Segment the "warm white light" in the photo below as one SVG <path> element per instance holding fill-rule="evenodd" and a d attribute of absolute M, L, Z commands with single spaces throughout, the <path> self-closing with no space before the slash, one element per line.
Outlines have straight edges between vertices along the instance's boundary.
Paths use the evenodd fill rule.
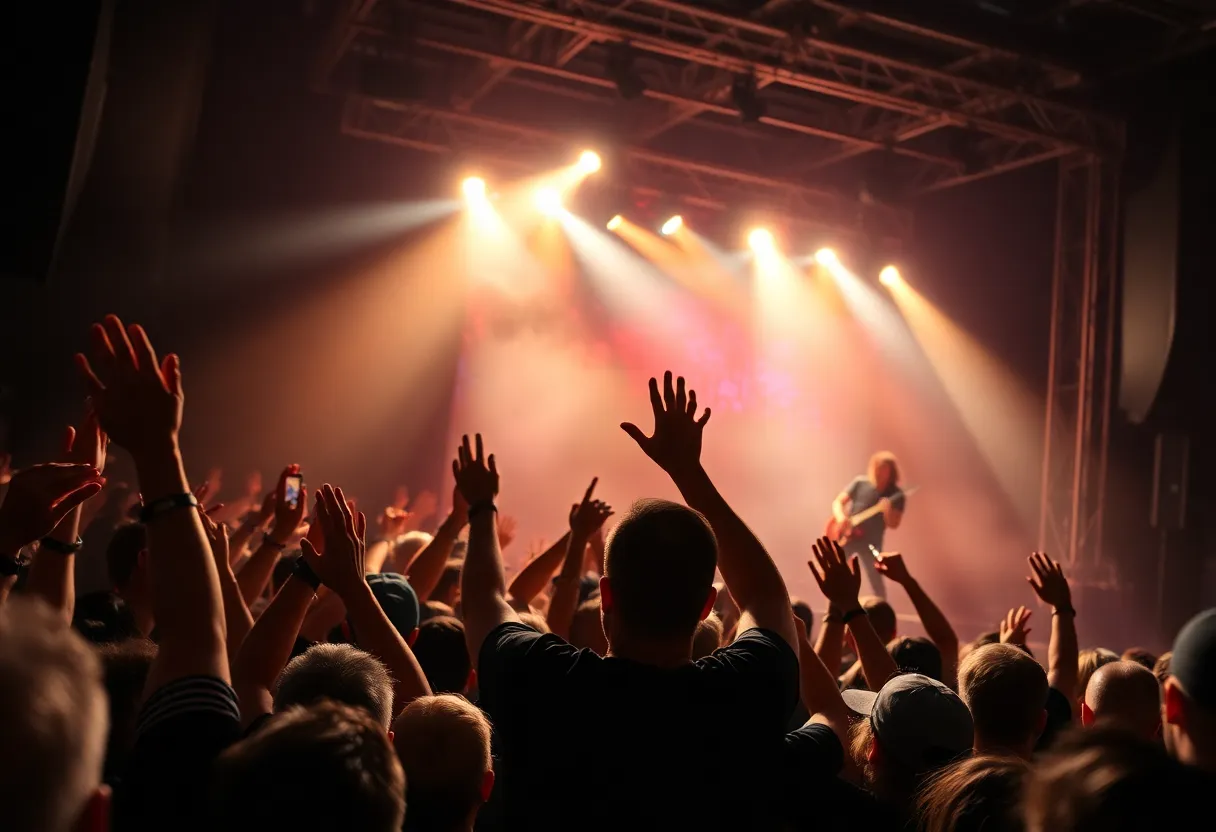
<path fill-rule="evenodd" d="M 591 174 L 600 170 L 602 166 L 602 160 L 599 154 L 591 150 L 586 150 L 581 153 L 578 162 L 578 166 L 580 171 L 586 174 Z"/>
<path fill-rule="evenodd" d="M 562 208 L 562 200 L 559 192 L 551 188 L 542 188 L 537 191 L 535 197 L 536 206 L 542 213 L 548 216 L 553 216 L 561 212 Z"/>
<path fill-rule="evenodd" d="M 683 225 L 683 217 L 677 214 L 669 218 L 661 227 L 661 233 L 666 236 L 670 236 L 680 229 Z"/>
<path fill-rule="evenodd" d="M 615 231 L 621 226 L 624 220 L 622 216 L 618 214 L 613 216 L 607 223 L 607 229 L 610 231 Z"/>
<path fill-rule="evenodd" d="M 772 251 L 775 245 L 773 234 L 768 229 L 762 228 L 756 228 L 751 230 L 748 236 L 748 242 L 749 246 L 753 251 L 757 252 Z"/>
<path fill-rule="evenodd" d="M 486 182 L 481 177 L 469 177 L 464 179 L 461 185 L 461 189 L 466 199 L 473 200 L 483 199 L 486 195 Z"/>
<path fill-rule="evenodd" d="M 898 284 L 902 279 L 901 275 L 897 267 L 892 265 L 888 265 L 881 270 L 879 276 L 879 280 L 881 284 L 888 287 L 892 287 Z"/>
<path fill-rule="evenodd" d="M 828 266 L 835 265 L 839 263 L 836 253 L 831 248 L 821 248 L 814 255 L 815 261 L 821 265 Z"/>

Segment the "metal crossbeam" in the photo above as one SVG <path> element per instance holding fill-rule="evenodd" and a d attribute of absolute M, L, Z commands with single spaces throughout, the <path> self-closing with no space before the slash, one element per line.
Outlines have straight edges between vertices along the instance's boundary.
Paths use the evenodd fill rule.
<path fill-rule="evenodd" d="M 832 231 L 877 242 L 896 244 L 910 239 L 912 218 L 909 211 L 876 203 L 866 205 L 853 198 L 831 190 L 806 186 L 747 170 L 673 156 L 638 147 L 617 148 L 613 158 L 620 163 L 613 173 L 613 181 L 626 190 L 649 195 L 662 195 L 715 211 L 734 211 L 741 205 L 781 217 L 795 225 Z M 430 153 L 468 155 L 488 164 L 526 173 L 553 167 L 553 160 L 571 153 L 570 136 L 514 122 L 423 105 L 351 97 L 344 111 L 342 128 L 346 134 L 391 143 Z"/>
<path fill-rule="evenodd" d="M 1047 99 L 816 38 L 794 35 L 778 28 L 666 0 L 638 0 L 626 10 L 587 0 L 566 0 L 563 12 L 507 0 L 450 0 L 457 5 L 581 34 L 601 42 L 627 41 L 634 49 L 742 74 L 753 73 L 760 80 L 925 119 L 935 119 L 1015 141 L 1040 141 L 1078 149 L 1102 150 L 1092 114 Z M 976 99 L 1010 113 L 1000 117 L 978 113 Z"/>

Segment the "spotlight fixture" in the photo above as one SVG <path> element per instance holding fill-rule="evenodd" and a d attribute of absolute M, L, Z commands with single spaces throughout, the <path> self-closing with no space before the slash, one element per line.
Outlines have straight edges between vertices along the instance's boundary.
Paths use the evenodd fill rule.
<path fill-rule="evenodd" d="M 554 189 L 550 188 L 540 188 L 535 195 L 535 202 L 538 209 L 547 216 L 554 216 L 561 212 L 563 206 L 560 193 Z"/>
<path fill-rule="evenodd" d="M 831 248 L 822 248 L 815 252 L 814 258 L 817 263 L 824 266 L 831 266 L 840 263 L 836 254 Z"/>
<path fill-rule="evenodd" d="M 672 216 L 664 222 L 660 229 L 662 234 L 666 236 L 670 236 L 677 232 L 683 225 L 683 219 L 681 215 L 677 214 Z"/>
<path fill-rule="evenodd" d="M 738 110 L 744 123 L 758 122 L 767 113 L 767 106 L 764 100 L 759 96 L 757 82 L 754 74 L 737 75 L 732 82 L 730 93 L 731 101 Z"/>
<path fill-rule="evenodd" d="M 628 43 L 619 42 L 609 45 L 605 68 L 605 76 L 614 83 L 621 97 L 626 100 L 633 100 L 642 96 L 648 87 L 634 66 L 636 56 L 635 51 Z"/>
<path fill-rule="evenodd" d="M 580 155 L 578 162 L 579 171 L 585 174 L 592 174 L 600 170 L 602 166 L 602 160 L 599 154 L 591 150 L 584 150 Z"/>
<path fill-rule="evenodd" d="M 608 220 L 606 227 L 610 231 L 616 231 L 622 224 L 624 220 L 621 215 L 617 214 Z"/>
<path fill-rule="evenodd" d="M 893 265 L 887 265 L 879 272 L 879 280 L 881 284 L 889 288 L 898 285 L 902 279 L 901 273 L 897 267 Z"/>
<path fill-rule="evenodd" d="M 476 200 L 483 199 L 486 195 L 486 184 L 485 180 L 479 177 L 473 176 L 464 179 L 461 184 L 461 190 L 466 199 L 471 200 Z"/>
<path fill-rule="evenodd" d="M 775 242 L 773 234 L 766 228 L 759 227 L 751 230 L 748 235 L 748 246 L 756 253 L 771 251 L 775 248 Z"/>

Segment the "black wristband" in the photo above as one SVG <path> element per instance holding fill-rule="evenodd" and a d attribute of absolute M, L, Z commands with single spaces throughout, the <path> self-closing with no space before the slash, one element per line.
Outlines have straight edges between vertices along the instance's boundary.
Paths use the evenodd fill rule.
<path fill-rule="evenodd" d="M 864 616 L 868 616 L 868 611 L 862 607 L 843 614 L 841 618 L 842 623 L 847 624 L 853 619 Z"/>
<path fill-rule="evenodd" d="M 31 562 L 28 556 L 23 557 L 19 554 L 14 558 L 0 558 L 0 577 L 11 577 L 20 574 L 21 570 Z"/>
<path fill-rule="evenodd" d="M 184 508 L 199 508 L 199 502 L 193 493 L 184 493 L 165 496 L 144 505 L 140 512 L 140 522 L 146 525 L 151 521 L 161 515 L 174 510 Z"/>
<path fill-rule="evenodd" d="M 498 509 L 493 500 L 483 500 L 469 506 L 467 514 L 470 520 L 478 515 L 487 511 L 491 511 L 497 513 Z"/>
<path fill-rule="evenodd" d="M 49 537 L 45 537 L 40 540 L 40 550 L 44 549 L 64 555 L 72 555 L 79 551 L 83 544 L 82 538 L 78 535 L 74 543 L 66 543 Z"/>
<path fill-rule="evenodd" d="M 320 578 L 308 563 L 303 556 L 298 556 L 293 565 L 291 574 L 303 581 L 311 587 L 314 592 L 321 586 L 322 582 Z"/>
<path fill-rule="evenodd" d="M 1076 610 L 1071 607 L 1057 607 L 1053 609 L 1053 616 L 1058 615 L 1076 615 Z"/>
<path fill-rule="evenodd" d="M 285 550 L 287 548 L 287 544 L 276 541 L 272 539 L 269 533 L 265 533 L 263 536 L 262 545 L 271 547 L 281 551 Z"/>

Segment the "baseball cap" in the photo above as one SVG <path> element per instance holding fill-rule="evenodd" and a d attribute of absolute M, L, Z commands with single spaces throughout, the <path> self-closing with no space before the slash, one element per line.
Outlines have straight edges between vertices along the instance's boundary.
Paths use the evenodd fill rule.
<path fill-rule="evenodd" d="M 1170 674 L 1176 678 L 1190 699 L 1205 710 L 1216 711 L 1216 608 L 1211 608 L 1193 617 L 1179 632 L 1174 642 L 1170 666 Z"/>
<path fill-rule="evenodd" d="M 929 639 L 922 637 L 904 637 L 892 641 L 888 646 L 888 651 L 901 672 L 922 674 L 940 682 L 942 674 L 942 658 L 940 649 Z"/>
<path fill-rule="evenodd" d="M 366 580 L 376 599 L 390 621 L 402 636 L 406 638 L 418 627 L 420 620 L 420 605 L 416 594 L 405 577 L 397 573 L 388 572 L 368 574 Z"/>
<path fill-rule="evenodd" d="M 956 693 L 940 682 L 922 674 L 910 673 L 896 676 L 889 680 L 878 693 L 859 690 L 847 690 L 842 692 L 845 703 L 854 713 L 869 717 L 873 734 L 881 743 L 884 753 L 917 774 L 925 773 L 949 763 L 969 753 L 973 746 L 974 732 L 972 717 L 966 705 Z"/>

